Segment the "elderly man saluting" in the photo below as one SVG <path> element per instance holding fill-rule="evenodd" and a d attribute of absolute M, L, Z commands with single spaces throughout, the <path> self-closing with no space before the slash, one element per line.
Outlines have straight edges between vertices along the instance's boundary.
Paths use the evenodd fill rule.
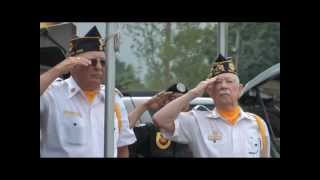
<path fill-rule="evenodd" d="M 184 95 L 176 99 L 165 106 L 153 116 L 153 121 L 161 130 L 165 137 L 177 142 L 188 144 L 193 153 L 194 157 L 270 157 L 270 141 L 267 127 L 264 121 L 258 116 L 248 112 L 244 112 L 238 104 L 238 100 L 243 87 L 240 83 L 233 64 L 231 58 L 226 58 L 221 55 L 219 55 L 212 67 L 208 79 L 199 83 L 196 87 Z M 197 97 L 201 97 L 206 91 L 215 103 L 215 108 L 211 111 L 198 111 L 194 109 L 188 112 L 181 112 L 184 106 Z"/>
<path fill-rule="evenodd" d="M 104 157 L 104 126 L 105 92 L 103 83 L 105 75 L 105 63 L 106 59 L 104 51 L 105 43 L 96 27 L 93 27 L 84 37 L 72 39 L 70 42 L 69 57 L 51 69 L 40 76 L 40 129 L 42 137 L 40 143 L 40 153 L 41 157 Z M 128 116 L 124 105 L 119 95 L 116 94 L 115 101 L 115 107 L 114 148 L 114 157 L 128 157 L 129 153 L 128 146 L 136 141 L 134 133 L 129 127 Z M 65 80 L 57 78 L 67 72 L 71 72 L 71 77 Z"/>

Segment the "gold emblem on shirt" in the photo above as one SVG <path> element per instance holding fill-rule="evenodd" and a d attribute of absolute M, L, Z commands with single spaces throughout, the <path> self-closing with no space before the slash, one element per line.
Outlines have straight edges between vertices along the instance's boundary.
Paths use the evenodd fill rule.
<path fill-rule="evenodd" d="M 80 112 L 77 112 L 67 111 L 65 109 L 64 114 L 66 116 L 77 116 L 81 117 L 81 116 Z"/>
<path fill-rule="evenodd" d="M 214 131 L 213 133 L 212 131 L 212 133 L 208 135 L 208 138 L 209 140 L 214 142 L 215 144 L 217 140 L 221 140 L 222 138 L 222 134 L 219 132 Z"/>

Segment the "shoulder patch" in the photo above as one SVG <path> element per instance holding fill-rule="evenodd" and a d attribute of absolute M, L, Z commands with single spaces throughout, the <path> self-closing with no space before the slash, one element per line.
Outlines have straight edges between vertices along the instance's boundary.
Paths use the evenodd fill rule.
<path fill-rule="evenodd" d="M 260 117 L 262 119 L 261 117 L 253 113 L 248 112 L 244 112 L 251 118 L 256 119 L 256 116 Z"/>
<path fill-rule="evenodd" d="M 251 119 L 252 120 L 253 120 L 258 123 L 259 120 L 256 119 L 260 119 L 263 125 L 264 123 L 264 126 L 268 126 L 267 125 L 264 119 L 262 118 L 260 118 L 262 117 L 253 113 L 246 112 Z"/>
<path fill-rule="evenodd" d="M 192 111 L 188 111 L 193 115 L 196 114 L 200 116 L 207 116 L 211 114 L 209 111 L 204 111 L 192 109 Z"/>
<path fill-rule="evenodd" d="M 63 81 L 63 79 L 59 77 L 55 80 L 58 81 Z"/>
<path fill-rule="evenodd" d="M 57 78 L 52 82 L 54 83 L 58 83 L 63 82 L 63 79 L 59 77 Z"/>
<path fill-rule="evenodd" d="M 192 110 L 199 111 L 210 111 L 206 106 L 202 105 L 198 105 L 194 107 L 193 106 Z"/>
<path fill-rule="evenodd" d="M 58 77 L 58 78 L 53 81 L 49 86 L 47 89 L 50 89 L 54 87 L 59 87 L 64 84 L 65 81 L 61 78 Z"/>
<path fill-rule="evenodd" d="M 264 119 L 262 117 L 257 114 L 251 113 L 250 114 L 254 117 L 258 116 L 260 119 Z"/>

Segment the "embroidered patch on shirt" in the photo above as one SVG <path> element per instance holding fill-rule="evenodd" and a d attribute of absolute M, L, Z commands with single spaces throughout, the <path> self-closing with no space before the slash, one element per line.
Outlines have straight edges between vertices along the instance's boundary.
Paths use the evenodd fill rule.
<path fill-rule="evenodd" d="M 64 110 L 64 115 L 67 116 L 77 116 L 81 117 L 81 114 L 79 112 L 65 111 Z"/>

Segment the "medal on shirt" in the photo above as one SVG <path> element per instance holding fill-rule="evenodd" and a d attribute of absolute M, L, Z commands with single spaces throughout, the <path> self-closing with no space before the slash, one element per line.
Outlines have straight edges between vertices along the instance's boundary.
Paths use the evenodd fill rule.
<path fill-rule="evenodd" d="M 208 135 L 208 138 L 209 140 L 214 142 L 215 144 L 217 140 L 221 140 L 222 138 L 222 134 L 219 132 L 216 131 L 212 132 L 212 133 Z"/>
<path fill-rule="evenodd" d="M 169 147 L 171 143 L 171 141 L 163 137 L 164 136 L 160 133 L 162 132 L 157 132 L 156 135 L 156 144 L 158 147 L 159 148 L 163 150 L 169 148 Z"/>

